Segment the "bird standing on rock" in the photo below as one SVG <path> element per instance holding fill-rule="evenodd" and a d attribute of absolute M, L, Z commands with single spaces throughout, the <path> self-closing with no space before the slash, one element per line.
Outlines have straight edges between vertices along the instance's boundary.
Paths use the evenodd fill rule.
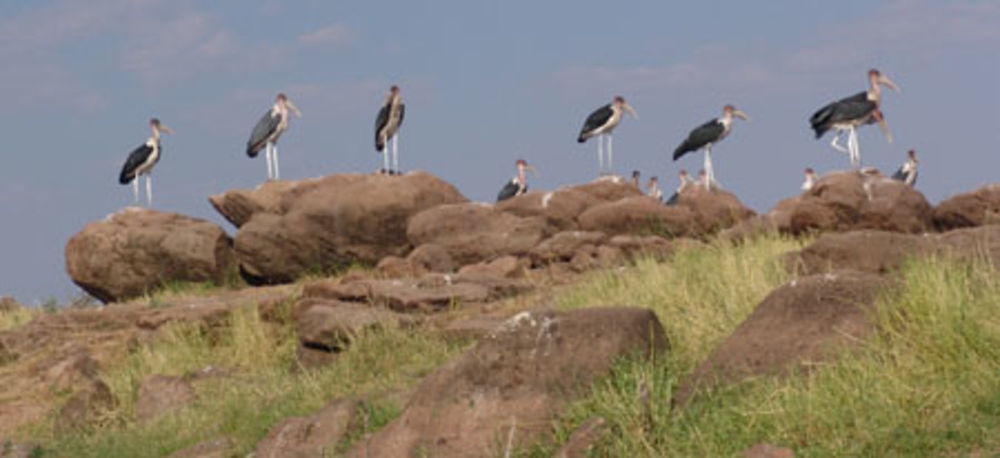
<path fill-rule="evenodd" d="M 919 162 L 916 156 L 915 150 L 910 149 L 907 154 L 907 161 L 892 175 L 892 179 L 904 182 L 906 185 L 914 187 L 917 179 L 917 165 Z"/>
<path fill-rule="evenodd" d="M 647 186 L 647 195 L 655 199 L 660 202 L 662 202 L 663 194 L 658 185 L 658 177 L 652 176 L 649 180 Z"/>
<path fill-rule="evenodd" d="M 677 202 L 681 193 L 690 186 L 696 185 L 691 179 L 688 173 L 685 169 L 681 169 L 678 174 L 679 180 L 679 184 L 674 194 L 667 200 L 666 205 L 672 206 L 677 204 Z"/>
<path fill-rule="evenodd" d="M 691 131 L 688 136 L 675 150 L 673 154 L 674 162 L 689 152 L 697 151 L 701 149 L 705 149 L 705 156 L 704 169 L 707 174 L 707 180 L 703 183 L 707 190 L 716 183 L 711 158 L 711 148 L 713 144 L 725 138 L 730 132 L 734 115 L 744 120 L 749 120 L 745 113 L 731 105 L 726 105 L 723 109 L 723 116 L 707 122 Z"/>
<path fill-rule="evenodd" d="M 607 166 L 607 173 L 613 173 L 613 163 L 612 132 L 621 120 L 623 112 L 627 112 L 634 118 L 638 119 L 636 112 L 625 100 L 622 96 L 615 96 L 612 103 L 601 107 L 588 116 L 578 136 L 577 143 L 585 143 L 590 137 L 598 136 L 599 175 L 605 175 L 605 167 L 602 138 L 607 135 L 607 149 L 608 153 Z"/>
<path fill-rule="evenodd" d="M 510 180 L 499 192 L 497 198 L 498 203 L 516 196 L 524 194 L 528 188 L 526 181 L 526 176 L 525 172 L 529 170 L 535 173 L 535 168 L 522 159 L 516 160 L 517 175 Z"/>
<path fill-rule="evenodd" d="M 152 208 L 152 196 L 151 173 L 153 168 L 160 159 L 162 151 L 160 139 L 161 133 L 174 133 L 171 129 L 161 123 L 159 119 L 153 118 L 148 121 L 153 135 L 142 145 L 138 147 L 130 153 L 120 173 L 119 184 L 126 185 L 133 182 L 135 203 L 139 202 L 139 176 L 146 176 L 146 189 L 148 206 Z"/>
<path fill-rule="evenodd" d="M 806 168 L 804 171 L 805 180 L 801 186 L 802 191 L 808 191 L 812 189 L 815 185 L 816 181 L 818 180 L 817 176 L 815 172 L 812 168 Z"/>
<path fill-rule="evenodd" d="M 860 152 L 856 132 L 856 127 L 877 122 L 889 142 L 893 141 L 885 118 L 880 109 L 881 97 L 880 84 L 899 92 L 899 87 L 886 76 L 876 69 L 872 69 L 868 73 L 870 87 L 867 91 L 833 102 L 816 111 L 810 118 L 810 125 L 818 140 L 827 131 L 833 128 L 836 132 L 830 145 L 836 150 L 849 155 L 852 166 L 856 169 L 861 168 Z M 839 138 L 844 132 L 848 132 L 848 144 L 846 148 L 840 146 L 837 142 Z"/>
<path fill-rule="evenodd" d="M 398 154 L 398 130 L 403 121 L 405 113 L 405 106 L 401 101 L 399 86 L 393 85 L 377 115 L 375 123 L 375 150 L 383 155 L 383 164 L 382 173 L 393 175 L 399 173 Z M 387 148 L 390 141 L 392 142 L 392 165 L 390 168 L 389 152 Z"/>
<path fill-rule="evenodd" d="M 278 153 L 276 144 L 281 135 L 289 128 L 289 114 L 294 113 L 296 117 L 301 118 L 301 112 L 284 93 L 280 93 L 276 96 L 274 105 L 262 116 L 254 128 L 247 143 L 247 155 L 254 159 L 261 149 L 265 147 L 268 174 L 267 180 L 279 180 Z"/>

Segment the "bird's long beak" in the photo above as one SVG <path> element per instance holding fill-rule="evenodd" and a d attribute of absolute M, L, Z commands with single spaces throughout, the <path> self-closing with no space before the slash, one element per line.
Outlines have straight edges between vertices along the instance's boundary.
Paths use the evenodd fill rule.
<path fill-rule="evenodd" d="M 742 111 L 738 109 L 736 109 L 731 113 L 735 116 L 740 118 L 745 121 L 749 121 L 749 119 L 747 115 Z"/>
<path fill-rule="evenodd" d="M 174 134 L 174 132 L 172 129 L 161 123 L 158 128 L 158 130 L 162 133 Z"/>
<path fill-rule="evenodd" d="M 302 117 L 300 110 L 294 105 L 291 100 L 286 98 L 285 102 L 288 107 L 298 119 Z"/>
<path fill-rule="evenodd" d="M 531 172 L 534 177 L 535 175 L 536 179 L 539 175 L 533 165 L 527 165 L 526 167 L 525 165 L 525 170 L 527 170 Z"/>
<path fill-rule="evenodd" d="M 626 103 L 622 105 L 623 109 L 627 111 L 633 118 L 637 119 L 639 118 L 636 112 L 629 104 Z"/>
<path fill-rule="evenodd" d="M 883 115 L 878 118 L 878 124 L 880 129 L 886 137 L 887 141 L 892 144 L 893 138 L 886 120 Z"/>
<path fill-rule="evenodd" d="M 878 77 L 877 82 L 881 84 L 898 92 L 900 91 L 900 88 L 892 81 L 887 77 L 883 74 Z"/>

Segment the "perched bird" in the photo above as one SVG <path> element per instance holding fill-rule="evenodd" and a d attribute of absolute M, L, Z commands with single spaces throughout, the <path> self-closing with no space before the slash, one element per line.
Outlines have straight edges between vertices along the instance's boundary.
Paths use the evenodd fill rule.
<path fill-rule="evenodd" d="M 808 191 L 812 189 L 815 185 L 818 179 L 815 171 L 811 168 L 806 168 L 804 171 L 805 180 L 801 186 L 802 191 Z"/>
<path fill-rule="evenodd" d="M 403 121 L 405 112 L 405 106 L 401 101 L 399 86 L 393 85 L 377 115 L 375 123 L 375 150 L 383 155 L 383 165 L 382 172 L 389 174 L 398 174 L 398 137 L 397 132 Z M 387 145 L 392 140 L 392 154 L 393 158 L 391 169 Z"/>
<path fill-rule="evenodd" d="M 651 176 L 649 180 L 647 186 L 647 195 L 661 202 L 663 198 L 663 194 L 658 185 L 658 178 L 655 176 Z"/>
<path fill-rule="evenodd" d="M 274 105 L 263 115 L 253 129 L 247 144 L 247 155 L 252 158 L 256 157 L 261 149 L 265 148 L 267 162 L 268 180 L 279 180 L 278 154 L 276 143 L 282 134 L 289 127 L 289 112 L 294 113 L 296 117 L 301 118 L 301 112 L 287 97 L 284 93 L 278 93 Z"/>
<path fill-rule="evenodd" d="M 529 170 L 535 173 L 535 168 L 522 159 L 516 160 L 517 175 L 507 182 L 497 195 L 497 203 L 516 196 L 524 194 L 528 189 L 525 172 Z"/>
<path fill-rule="evenodd" d="M 605 168 L 602 137 L 607 136 L 607 148 L 608 152 L 607 167 L 607 173 L 612 173 L 613 166 L 612 132 L 621 120 L 623 111 L 627 111 L 632 117 L 638 119 L 636 112 L 625 100 L 622 96 L 615 96 L 612 103 L 601 107 L 588 116 L 578 136 L 577 142 L 582 143 L 594 136 L 598 137 L 599 174 L 604 176 Z"/>
<path fill-rule="evenodd" d="M 139 202 L 139 177 L 143 175 L 146 177 L 146 189 L 148 206 L 152 208 L 152 196 L 151 173 L 153 168 L 160 159 L 162 151 L 160 139 L 161 133 L 174 133 L 171 129 L 161 123 L 159 119 L 153 117 L 149 122 L 152 132 L 151 137 L 143 144 L 130 153 L 120 173 L 119 183 L 123 185 L 133 183 L 135 203 Z"/>
<path fill-rule="evenodd" d="M 868 73 L 870 87 L 867 91 L 833 102 L 816 111 L 810 118 L 810 124 L 818 140 L 824 133 L 831 129 L 836 131 L 830 144 L 836 150 L 849 155 L 852 166 L 857 170 L 861 165 L 859 146 L 855 129 L 860 126 L 877 122 L 889 142 L 893 140 L 886 121 L 880 109 L 881 93 L 880 84 L 899 92 L 899 87 L 886 76 L 876 69 L 872 69 Z M 848 144 L 846 148 L 839 145 L 838 140 L 844 132 L 848 132 Z"/>
<path fill-rule="evenodd" d="M 918 174 L 917 169 L 917 165 L 919 162 L 916 156 L 915 150 L 910 149 L 907 154 L 907 161 L 892 175 L 892 179 L 904 182 L 907 185 L 912 187 L 915 186 Z"/>
<path fill-rule="evenodd" d="M 640 186 L 640 171 L 635 169 L 632 173 L 632 185 L 638 189 Z"/>
<path fill-rule="evenodd" d="M 730 132 L 734 115 L 744 120 L 749 120 L 745 113 L 731 105 L 726 105 L 723 109 L 723 116 L 707 122 L 691 131 L 688 136 L 675 150 L 673 154 L 674 162 L 689 152 L 697 151 L 701 149 L 705 149 L 705 158 L 704 167 L 707 174 L 707 180 L 703 183 L 707 188 L 716 183 L 712 166 L 711 155 L 711 148 L 713 144 L 725 138 Z"/>
<path fill-rule="evenodd" d="M 686 189 L 690 186 L 694 186 L 697 184 L 693 182 L 688 173 L 685 169 L 681 169 L 678 174 L 679 180 L 679 184 L 674 194 L 667 200 L 666 204 L 671 206 L 676 205 L 680 194 Z M 704 170 L 700 173 L 703 174 Z"/>

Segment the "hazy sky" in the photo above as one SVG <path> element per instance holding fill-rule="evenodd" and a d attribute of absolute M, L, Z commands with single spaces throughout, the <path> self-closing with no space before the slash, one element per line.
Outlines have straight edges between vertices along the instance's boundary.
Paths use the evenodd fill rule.
<path fill-rule="evenodd" d="M 847 166 L 847 157 L 828 148 L 829 136 L 817 142 L 806 124 L 809 115 L 823 104 L 865 89 L 865 71 L 877 66 L 903 88 L 901 93 L 885 93 L 883 109 L 897 141 L 889 145 L 872 126 L 859 132 L 863 162 L 891 172 L 902 162 L 906 148 L 916 148 L 921 159 L 919 187 L 931 202 L 997 180 L 1000 90 L 1000 1 L 968 2 L 896 1 L 640 2 L 449 1 L 405 2 L 122 0 L 0 1 L 0 95 L 8 107 L 0 113 L 4 163 L 0 168 L 0 292 L 30 304 L 51 296 L 65 299 L 78 291 L 65 274 L 63 251 L 67 239 L 87 224 L 132 203 L 132 188 L 118 185 L 116 177 L 128 152 L 148 137 L 147 119 L 155 115 L 178 132 L 164 139 L 164 156 L 154 172 L 154 207 L 210 219 L 233 231 L 207 204 L 207 195 L 257 185 L 267 174 L 262 156 L 250 161 L 243 152 L 251 127 L 278 91 L 285 91 L 303 112 L 279 144 L 282 177 L 292 179 L 342 172 L 368 172 L 379 163 L 372 145 L 374 117 L 389 85 L 400 84 L 408 112 L 400 134 L 401 167 L 426 169 L 453 183 L 472 200 L 492 200 L 520 156 L 535 164 L 541 173 L 531 187 L 548 189 L 593 179 L 597 168 L 595 143 L 578 145 L 574 139 L 587 114 L 620 93 L 638 110 L 640 120 L 625 119 L 615 134 L 616 169 L 624 175 L 637 168 L 672 189 L 678 168 L 699 169 L 701 154 L 671 162 L 670 153 L 692 127 L 719 115 L 722 105 L 732 102 L 752 117 L 713 150 L 717 179 L 759 212 L 799 190 L 805 165 L 823 172 Z"/>

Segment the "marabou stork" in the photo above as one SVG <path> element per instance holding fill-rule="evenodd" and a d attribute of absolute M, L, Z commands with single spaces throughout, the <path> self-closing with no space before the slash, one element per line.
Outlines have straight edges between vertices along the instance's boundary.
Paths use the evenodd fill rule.
<path fill-rule="evenodd" d="M 588 116 L 578 136 L 577 142 L 583 143 L 590 137 L 598 136 L 599 174 L 604 176 L 605 172 L 602 137 L 607 136 L 608 159 L 607 164 L 608 174 L 613 171 L 613 161 L 612 132 L 621 120 L 623 111 L 627 111 L 633 118 L 638 119 L 636 112 L 625 100 L 622 96 L 615 96 L 612 103 L 601 107 Z"/>
<path fill-rule="evenodd" d="M 151 173 L 153 168 L 160 159 L 162 151 L 160 140 L 161 133 L 174 133 L 171 129 L 164 125 L 156 118 L 152 118 L 149 122 L 153 135 L 143 144 L 130 153 L 120 173 L 119 180 L 120 184 L 125 185 L 133 183 L 135 203 L 139 202 L 139 177 L 143 175 L 146 177 L 146 189 L 148 205 L 152 208 L 152 196 Z"/>
<path fill-rule="evenodd" d="M 707 189 L 716 183 L 712 166 L 711 155 L 711 148 L 713 144 L 725 138 L 731 130 L 734 115 L 744 120 L 749 120 L 745 113 L 731 105 L 726 105 L 723 109 L 723 116 L 707 122 L 691 131 L 688 136 L 674 151 L 673 160 L 675 161 L 689 152 L 697 151 L 701 149 L 705 149 L 704 167 L 707 174 L 707 179 L 704 184 Z"/>
<path fill-rule="evenodd" d="M 523 159 L 516 160 L 517 175 L 507 182 L 497 195 L 497 203 L 516 196 L 524 194 L 528 189 L 525 172 L 529 170 L 536 174 L 534 167 L 530 165 Z"/>
<path fill-rule="evenodd" d="M 688 173 L 685 169 L 681 169 L 678 174 L 679 180 L 679 184 L 672 196 L 667 200 L 666 205 L 672 206 L 677 204 L 679 196 L 686 188 L 695 184 L 691 179 Z"/>
<path fill-rule="evenodd" d="M 398 166 L 398 139 L 397 132 L 403 121 L 405 112 L 405 106 L 401 101 L 399 86 L 393 85 L 377 115 L 375 123 L 375 150 L 383 155 L 383 167 L 382 172 L 388 174 L 399 173 Z M 391 169 L 387 145 L 392 140 L 392 152 L 393 160 Z"/>
<path fill-rule="evenodd" d="M 662 202 L 663 194 L 658 185 L 658 176 L 652 176 L 649 180 L 647 186 L 647 195 L 655 199 L 659 202 Z"/>
<path fill-rule="evenodd" d="M 889 142 L 893 141 L 885 118 L 880 109 L 881 92 L 880 84 L 899 92 L 899 87 L 886 76 L 876 69 L 871 69 L 868 73 L 870 87 L 868 90 L 826 105 L 811 116 L 810 124 L 818 139 L 827 131 L 833 128 L 836 132 L 830 145 L 836 150 L 849 155 L 852 166 L 856 169 L 860 168 L 861 163 L 856 128 L 862 125 L 878 122 L 881 129 Z M 840 146 L 837 142 L 839 138 L 844 132 L 848 132 L 848 144 L 846 148 Z"/>
<path fill-rule="evenodd" d="M 252 158 L 256 157 L 261 149 L 265 148 L 267 162 L 268 180 L 279 180 L 278 153 L 276 143 L 289 124 L 289 112 L 293 113 L 297 117 L 301 118 L 301 112 L 284 93 L 278 93 L 274 105 L 263 115 L 253 129 L 247 144 L 247 155 Z"/>
<path fill-rule="evenodd" d="M 917 179 L 917 165 L 919 162 L 916 156 L 915 150 L 910 149 L 907 154 L 907 161 L 892 175 L 892 179 L 904 182 L 907 185 L 914 187 Z"/>
<path fill-rule="evenodd" d="M 806 192 L 811 190 L 815 185 L 818 179 L 818 178 L 815 172 L 812 168 L 806 168 L 804 171 L 805 180 L 801 186 L 802 191 Z"/>
<path fill-rule="evenodd" d="M 641 188 L 640 187 L 640 177 L 641 175 L 639 170 L 634 170 L 632 173 L 632 185 L 637 189 Z"/>

